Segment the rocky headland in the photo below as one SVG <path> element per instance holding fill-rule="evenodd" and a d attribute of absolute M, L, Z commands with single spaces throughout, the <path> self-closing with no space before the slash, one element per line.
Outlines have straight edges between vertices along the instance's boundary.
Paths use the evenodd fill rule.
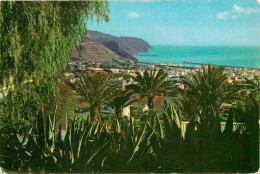
<path fill-rule="evenodd" d="M 113 61 L 117 61 L 122 63 L 130 61 L 138 62 L 138 61 L 134 56 L 139 52 L 146 52 L 151 46 L 147 42 L 142 39 L 133 37 L 119 37 L 108 34 L 103 33 L 101 32 L 89 30 L 83 41 L 79 44 L 79 47 L 73 49 L 72 52 L 72 57 L 77 58 L 82 58 L 86 60 L 92 61 L 100 63 L 105 63 Z"/>

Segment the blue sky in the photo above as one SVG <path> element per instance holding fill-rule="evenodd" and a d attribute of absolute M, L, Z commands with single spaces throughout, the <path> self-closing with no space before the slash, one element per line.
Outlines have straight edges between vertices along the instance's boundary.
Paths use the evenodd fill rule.
<path fill-rule="evenodd" d="M 143 1 L 110 1 L 110 20 L 108 23 L 102 22 L 98 25 L 94 22 L 88 22 L 87 26 L 89 30 L 95 30 L 118 36 L 129 36 L 142 38 L 152 45 L 221 45 L 228 46 L 237 45 L 241 46 L 248 45 L 260 45 L 260 24 L 259 3 L 255 0 L 192 0 L 182 1 L 178 0 L 172 1 L 158 1 L 147 0 Z"/>

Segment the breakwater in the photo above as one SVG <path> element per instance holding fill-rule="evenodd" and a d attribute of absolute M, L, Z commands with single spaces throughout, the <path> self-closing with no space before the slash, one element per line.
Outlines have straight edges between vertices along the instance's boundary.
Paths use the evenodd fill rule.
<path fill-rule="evenodd" d="M 144 62 L 161 62 L 169 64 L 179 64 L 188 65 L 183 63 L 183 61 L 192 62 L 200 62 L 213 64 L 230 65 L 244 67 L 260 68 L 259 51 L 259 47 L 248 47 L 216 46 L 154 46 L 146 52 L 142 52 L 135 56 L 139 61 Z M 159 55 L 157 56 L 138 56 L 140 55 Z M 196 65 L 200 67 L 200 64 Z"/>
<path fill-rule="evenodd" d="M 150 62 L 140 62 L 142 61 L 138 62 L 144 64 L 154 65 L 154 63 Z"/>
<path fill-rule="evenodd" d="M 235 68 L 243 68 L 254 69 L 258 69 L 260 68 L 255 68 L 243 66 L 239 66 L 225 65 L 212 64 L 208 63 L 201 63 L 191 62 L 183 61 L 184 64 L 188 64 L 201 65 L 208 65 L 217 66 L 221 66 Z"/>
<path fill-rule="evenodd" d="M 137 55 L 140 56 L 159 56 L 157 55 Z"/>

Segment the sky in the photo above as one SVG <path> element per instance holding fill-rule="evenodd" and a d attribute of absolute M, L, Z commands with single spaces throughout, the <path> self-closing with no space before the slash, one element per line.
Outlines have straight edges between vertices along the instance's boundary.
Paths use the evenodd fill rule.
<path fill-rule="evenodd" d="M 108 23 L 102 22 L 97 25 L 96 22 L 88 21 L 87 26 L 88 30 L 95 30 L 117 36 L 128 36 L 142 38 L 152 45 L 196 45 L 200 46 L 204 45 L 227 46 L 260 46 L 260 9 L 258 0 L 186 0 L 164 1 L 149 0 L 137 1 L 128 1 L 110 1 L 109 7 L 110 9 L 110 20 Z"/>

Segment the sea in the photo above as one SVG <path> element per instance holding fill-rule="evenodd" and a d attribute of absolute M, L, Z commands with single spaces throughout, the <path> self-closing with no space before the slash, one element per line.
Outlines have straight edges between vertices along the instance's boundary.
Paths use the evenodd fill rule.
<path fill-rule="evenodd" d="M 161 63 L 166 63 L 188 65 L 192 64 L 187 64 L 182 62 L 188 62 L 210 64 L 219 65 L 238 66 L 256 68 L 260 68 L 260 46 L 166 46 L 162 45 L 160 46 L 156 45 L 151 48 L 146 52 L 140 52 L 135 56 L 138 60 L 142 62 Z"/>

